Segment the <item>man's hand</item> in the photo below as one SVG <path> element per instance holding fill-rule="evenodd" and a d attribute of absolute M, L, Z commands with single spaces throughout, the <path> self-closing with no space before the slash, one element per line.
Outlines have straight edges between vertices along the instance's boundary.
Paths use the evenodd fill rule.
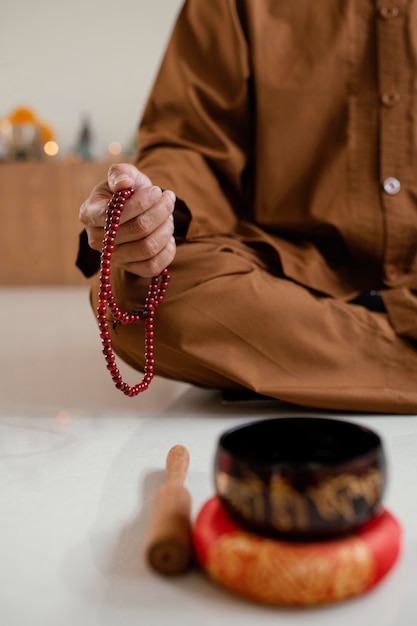
<path fill-rule="evenodd" d="M 157 275 L 170 264 L 175 256 L 176 247 L 173 235 L 174 229 L 173 214 L 175 202 L 175 194 L 169 190 L 162 192 L 159 187 L 153 186 L 149 178 L 131 164 L 114 164 L 109 167 L 108 180 L 96 186 L 81 207 L 79 217 L 86 230 L 90 247 L 101 252 L 103 240 L 107 205 L 113 192 L 132 187 L 136 193 L 127 201 L 121 217 L 119 229 L 116 238 L 112 263 L 139 276 L 148 277 Z"/>

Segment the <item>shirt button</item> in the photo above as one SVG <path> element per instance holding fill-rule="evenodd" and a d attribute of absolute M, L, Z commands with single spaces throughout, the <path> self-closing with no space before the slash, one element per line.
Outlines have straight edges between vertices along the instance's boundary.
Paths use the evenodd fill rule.
<path fill-rule="evenodd" d="M 388 20 L 392 20 L 398 17 L 398 16 L 400 12 L 399 8 L 395 6 L 384 6 L 379 8 L 379 14 L 383 19 Z"/>
<path fill-rule="evenodd" d="M 401 94 L 397 92 L 388 92 L 382 95 L 381 97 L 381 101 L 385 106 L 389 107 L 393 107 L 400 103 L 401 101 Z"/>
<path fill-rule="evenodd" d="M 391 177 L 387 177 L 383 182 L 383 188 L 385 192 L 389 195 L 395 195 L 399 193 L 401 188 L 401 186 L 400 182 L 397 178 Z"/>

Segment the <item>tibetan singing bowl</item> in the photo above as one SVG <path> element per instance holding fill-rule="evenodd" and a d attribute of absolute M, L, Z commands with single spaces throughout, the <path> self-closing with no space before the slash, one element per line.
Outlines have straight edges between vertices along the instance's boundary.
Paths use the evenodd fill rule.
<path fill-rule="evenodd" d="M 233 519 L 240 525 L 259 534 L 295 540 L 310 540 L 336 537 L 355 531 L 370 520 L 380 509 L 386 481 L 386 466 L 384 450 L 380 437 L 373 431 L 357 424 L 336 419 L 284 417 L 257 421 L 227 431 L 219 438 L 215 460 L 215 484 L 217 496 Z"/>

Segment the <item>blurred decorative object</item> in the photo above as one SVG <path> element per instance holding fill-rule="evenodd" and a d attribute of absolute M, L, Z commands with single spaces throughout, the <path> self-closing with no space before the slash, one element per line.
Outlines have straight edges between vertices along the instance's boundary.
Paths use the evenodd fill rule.
<path fill-rule="evenodd" d="M 82 160 L 92 160 L 92 136 L 91 125 L 89 119 L 85 117 L 82 121 L 81 129 L 78 141 L 76 145 L 75 152 Z"/>
<path fill-rule="evenodd" d="M 109 155 L 116 156 L 120 155 L 122 152 L 122 147 L 119 141 L 113 141 L 109 143 L 108 147 L 108 151 Z"/>
<path fill-rule="evenodd" d="M 0 158 L 12 160 L 16 160 L 41 159 L 44 155 L 51 156 L 55 156 L 59 149 L 58 145 L 54 140 L 54 134 L 51 128 L 38 118 L 30 108 L 26 107 L 20 107 L 15 109 L 7 116 L 0 120 Z"/>
<path fill-rule="evenodd" d="M 44 151 L 47 156 L 55 156 L 57 155 L 59 151 L 59 147 L 57 143 L 55 141 L 51 140 L 45 143 L 43 147 Z"/>

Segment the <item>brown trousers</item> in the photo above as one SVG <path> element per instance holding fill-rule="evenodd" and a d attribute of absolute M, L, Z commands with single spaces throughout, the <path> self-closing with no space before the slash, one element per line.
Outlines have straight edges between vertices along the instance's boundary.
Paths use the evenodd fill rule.
<path fill-rule="evenodd" d="M 364 308 L 331 298 L 318 297 L 305 288 L 291 281 L 271 275 L 256 254 L 244 244 L 226 237 L 216 237 L 187 242 L 178 247 L 176 259 L 170 268 L 171 279 L 165 300 L 157 310 L 155 325 L 155 344 L 156 374 L 201 386 L 220 389 L 248 389 L 295 404 L 317 408 L 367 412 L 417 414 L 417 350 L 407 341 L 397 336 L 385 313 L 373 313 Z M 149 281 L 112 267 L 111 281 L 118 304 L 125 310 L 142 307 Z M 123 360 L 139 370 L 143 368 L 144 336 L 143 324 L 119 327 L 112 335 L 114 349 Z M 96 281 L 92 292 L 94 308 L 98 289 Z"/>

